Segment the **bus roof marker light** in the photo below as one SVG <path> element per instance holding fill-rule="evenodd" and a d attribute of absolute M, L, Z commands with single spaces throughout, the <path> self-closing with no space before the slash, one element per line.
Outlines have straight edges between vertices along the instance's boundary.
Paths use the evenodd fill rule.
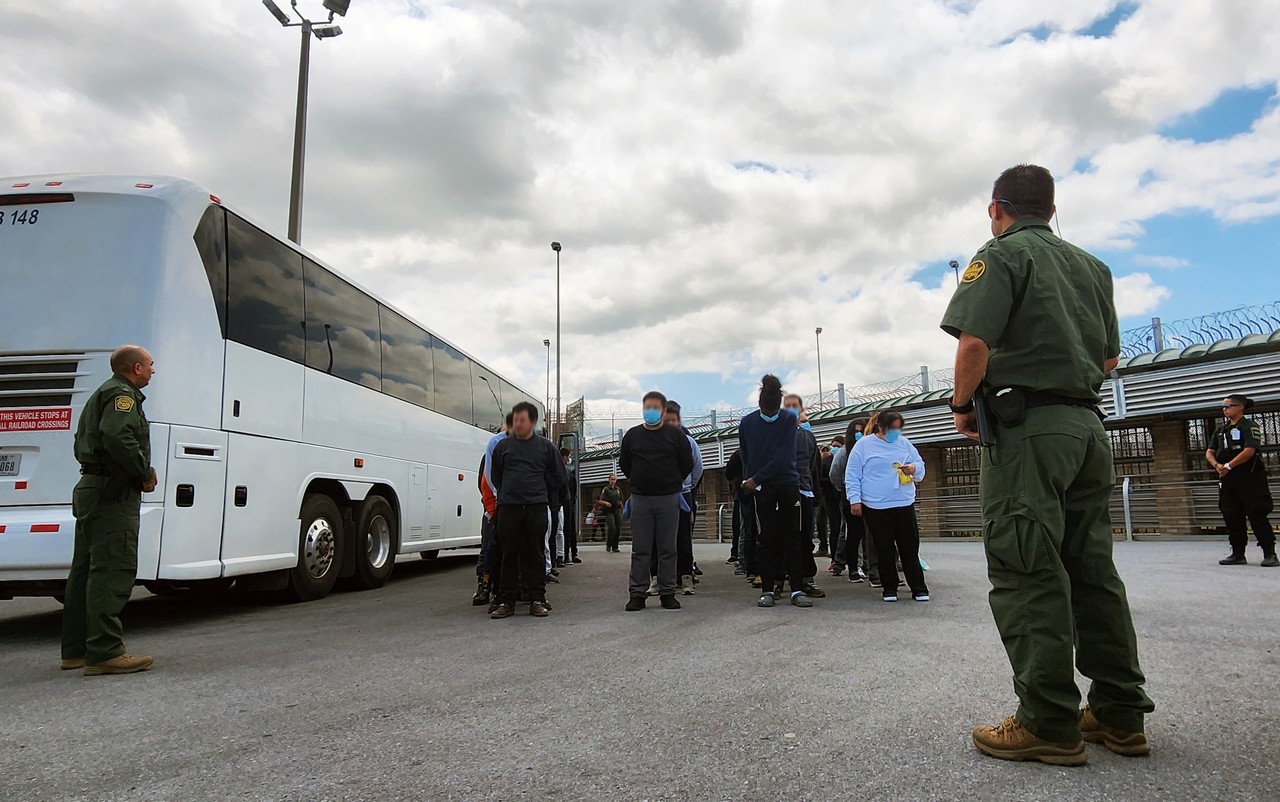
<path fill-rule="evenodd" d="M 151 189 L 154 185 L 150 183 L 136 183 L 135 186 L 136 188 L 145 189 Z"/>
<path fill-rule="evenodd" d="M 63 181 L 50 181 L 45 183 L 45 187 L 57 187 L 62 185 Z"/>
<path fill-rule="evenodd" d="M 26 188 L 30 187 L 30 182 L 23 182 L 21 183 L 16 183 L 11 186 L 14 188 Z"/>
<path fill-rule="evenodd" d="M 274 17 L 279 21 L 282 26 L 288 26 L 290 23 L 290 17 L 272 0 L 262 0 L 263 4 Z"/>
<path fill-rule="evenodd" d="M 211 202 L 221 205 L 221 201 L 219 196 L 210 193 L 209 197 Z"/>
<path fill-rule="evenodd" d="M 354 458 L 354 468 L 364 468 L 364 458 Z"/>

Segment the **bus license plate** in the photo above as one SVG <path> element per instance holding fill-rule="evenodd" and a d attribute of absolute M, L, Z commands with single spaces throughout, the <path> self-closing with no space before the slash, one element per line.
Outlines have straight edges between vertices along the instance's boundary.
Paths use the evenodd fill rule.
<path fill-rule="evenodd" d="M 21 454 L 10 454 L 0 453 L 0 476 L 13 476 L 18 474 L 21 462 Z"/>

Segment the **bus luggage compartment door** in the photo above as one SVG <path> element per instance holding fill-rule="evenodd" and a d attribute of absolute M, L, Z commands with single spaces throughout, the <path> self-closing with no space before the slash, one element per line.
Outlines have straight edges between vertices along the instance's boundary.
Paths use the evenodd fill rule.
<path fill-rule="evenodd" d="M 164 502 L 166 511 L 160 547 L 158 578 L 170 580 L 190 580 L 216 578 L 222 575 L 220 555 L 222 537 L 226 480 L 227 434 L 217 430 L 172 426 L 170 430 Z"/>

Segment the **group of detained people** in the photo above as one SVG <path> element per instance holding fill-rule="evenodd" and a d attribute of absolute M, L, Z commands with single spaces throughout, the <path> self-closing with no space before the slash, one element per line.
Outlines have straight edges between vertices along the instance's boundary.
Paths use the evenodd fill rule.
<path fill-rule="evenodd" d="M 915 600 L 925 602 L 930 598 L 919 553 L 919 531 L 915 511 L 915 486 L 925 478 L 925 465 L 916 447 L 902 433 L 904 419 L 895 409 L 851 421 L 844 436 L 834 438 L 830 446 L 818 447 L 800 395 L 783 395 L 779 379 L 767 374 L 761 382 L 759 409 L 743 417 L 739 429 L 739 450 L 727 460 L 725 476 L 739 490 L 734 512 L 737 537 L 729 561 L 761 591 L 757 606 L 771 607 L 784 596 L 785 582 L 790 584 L 790 603 L 803 608 L 826 595 L 816 584 L 817 565 L 814 547 L 815 522 L 821 509 L 830 522 L 830 574 L 841 577 L 847 566 L 849 581 L 880 587 L 885 602 L 897 602 L 901 573 Z"/>
<path fill-rule="evenodd" d="M 892 409 L 851 423 L 844 438 L 837 438 L 832 449 L 818 446 L 799 395 L 784 395 L 779 378 L 766 374 L 760 387 L 758 409 L 741 418 L 738 449 L 726 464 L 726 478 L 737 486 L 733 562 L 761 590 L 758 607 L 774 607 L 790 584 L 790 604 L 808 608 L 826 594 L 817 586 L 814 535 L 818 504 L 824 504 L 832 524 L 830 573 L 840 576 L 848 564 L 850 581 L 881 587 L 884 601 L 897 601 L 900 569 L 916 601 L 930 600 L 919 555 L 919 532 L 914 510 L 915 487 L 925 476 L 921 455 L 902 433 L 903 417 Z M 519 602 L 527 602 L 534 617 L 550 615 L 545 586 L 559 581 L 559 569 L 577 563 L 575 482 L 571 480 L 570 454 L 536 433 L 538 410 L 533 404 L 518 404 L 487 445 L 478 480 L 485 509 L 474 605 L 487 605 L 492 619 L 510 618 Z M 643 422 L 624 434 L 617 463 L 630 482 L 631 496 L 624 501 L 615 475 L 592 509 L 592 518 L 608 526 L 608 552 L 619 552 L 620 518 L 630 519 L 632 539 L 627 611 L 644 610 L 649 596 L 657 595 L 663 609 L 681 609 L 677 594 L 693 595 L 699 573 L 692 547 L 695 493 L 704 471 L 698 447 L 681 422 L 679 404 L 652 390 L 643 397 Z"/>

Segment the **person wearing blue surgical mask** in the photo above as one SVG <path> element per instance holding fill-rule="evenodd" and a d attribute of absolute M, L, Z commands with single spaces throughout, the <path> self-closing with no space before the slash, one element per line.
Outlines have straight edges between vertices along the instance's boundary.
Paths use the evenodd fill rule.
<path fill-rule="evenodd" d="M 739 425 L 739 452 L 742 456 L 743 474 L 742 490 L 751 498 L 756 520 L 759 524 L 757 561 L 760 573 L 761 595 L 756 606 L 773 607 L 778 596 L 774 591 L 777 580 L 789 580 L 791 587 L 791 603 L 798 607 L 813 607 L 813 602 L 805 592 L 803 560 L 800 551 L 800 479 L 796 464 L 798 420 L 794 414 L 782 412 L 783 393 L 780 379 L 770 374 L 763 377 L 759 394 L 759 409 L 744 416 Z"/>
<path fill-rule="evenodd" d="M 799 480 L 801 519 L 798 546 L 803 564 L 804 594 L 812 598 L 821 598 L 826 595 L 816 584 L 817 567 L 814 552 L 816 492 L 820 467 L 820 456 L 817 442 L 807 418 L 802 397 L 797 394 L 789 394 L 784 397 L 783 408 L 797 417 L 799 429 L 796 440 L 796 464 Z"/>
<path fill-rule="evenodd" d="M 926 603 L 930 598 L 919 556 L 919 530 L 915 510 L 916 485 L 924 479 L 925 468 L 921 455 L 909 439 L 902 435 L 904 420 L 898 411 L 890 409 L 878 414 L 874 434 L 858 441 L 851 452 L 846 470 L 845 486 L 852 515 L 863 518 L 881 558 L 879 568 L 883 600 L 896 603 L 899 578 L 892 555 L 896 549 L 902 565 L 902 572 L 915 600 Z"/>
<path fill-rule="evenodd" d="M 677 582 L 677 536 L 680 518 L 680 495 L 685 479 L 694 470 L 694 459 L 690 441 L 680 429 L 664 425 L 663 421 L 667 399 L 661 392 L 651 391 L 643 397 L 643 424 L 632 428 L 623 436 L 619 457 L 619 466 L 630 482 L 632 493 L 629 503 L 632 534 L 632 557 L 629 584 L 629 600 L 625 609 L 632 612 L 644 609 L 650 582 L 651 557 L 656 551 L 658 564 L 658 593 L 663 609 L 679 609 L 681 605 L 676 598 Z"/>
<path fill-rule="evenodd" d="M 877 557 L 872 539 L 866 535 L 864 519 L 852 515 L 846 494 L 845 477 L 849 457 L 857 442 L 863 438 L 865 429 L 871 424 L 868 417 L 858 417 L 848 423 L 844 439 L 844 446 L 834 457 L 829 472 L 829 478 L 837 495 L 845 526 L 845 536 L 833 555 L 832 573 L 838 577 L 845 567 L 849 569 L 848 578 L 851 583 L 870 582 L 872 587 L 880 587 Z"/>

